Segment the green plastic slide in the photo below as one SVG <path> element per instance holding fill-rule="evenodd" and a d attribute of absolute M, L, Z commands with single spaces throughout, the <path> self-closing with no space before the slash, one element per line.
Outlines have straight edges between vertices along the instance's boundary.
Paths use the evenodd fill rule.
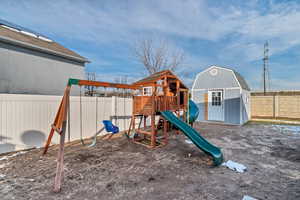
<path fill-rule="evenodd" d="M 206 153 L 213 157 L 214 164 L 217 166 L 221 164 L 223 161 L 223 156 L 221 150 L 217 147 L 213 145 L 206 140 L 194 129 L 189 125 L 181 120 L 177 117 L 170 111 L 163 111 L 165 112 L 161 112 L 162 116 L 171 123 L 181 130 L 198 148 L 202 150 Z M 195 110 L 191 111 L 191 104 L 195 105 L 196 107 L 195 103 L 190 101 L 190 117 L 196 119 L 197 117 L 195 116 L 191 116 L 193 112 L 194 113 L 198 115 L 198 111 L 194 112 Z M 196 109 L 195 107 L 192 109 Z"/>
<path fill-rule="evenodd" d="M 193 123 L 198 118 L 199 112 L 198 106 L 191 100 L 189 100 L 189 113 L 188 111 L 189 117 L 189 123 Z"/>

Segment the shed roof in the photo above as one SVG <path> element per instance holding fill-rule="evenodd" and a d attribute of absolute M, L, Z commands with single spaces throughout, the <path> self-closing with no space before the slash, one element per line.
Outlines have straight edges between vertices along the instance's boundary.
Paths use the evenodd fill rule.
<path fill-rule="evenodd" d="M 237 72 L 235 70 L 223 67 L 215 66 L 211 66 L 198 74 L 195 80 L 192 89 L 204 88 L 208 87 L 211 88 L 217 87 L 218 88 L 224 87 L 222 88 L 233 87 L 237 87 L 237 86 L 245 90 L 251 91 L 247 83 L 243 77 Z M 217 76 L 208 76 L 205 74 L 209 74 L 208 72 L 214 68 L 218 69 L 224 72 Z"/>
<path fill-rule="evenodd" d="M 43 35 L 38 33 L 6 21 L 0 19 L 0 41 L 10 43 L 14 45 L 18 45 L 23 47 L 41 51 L 42 52 L 62 57 L 80 62 L 88 62 L 88 60 L 71 50 L 55 42 Z"/>
<path fill-rule="evenodd" d="M 232 70 L 238 81 L 242 89 L 244 89 L 250 91 L 250 88 L 245 80 L 242 75 L 241 75 L 237 72 L 234 70 Z"/>

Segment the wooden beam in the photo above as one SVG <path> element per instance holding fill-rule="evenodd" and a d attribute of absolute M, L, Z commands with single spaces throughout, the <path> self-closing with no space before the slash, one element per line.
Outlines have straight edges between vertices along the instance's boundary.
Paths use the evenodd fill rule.
<path fill-rule="evenodd" d="M 164 86 L 160 84 L 156 84 L 152 82 L 145 82 L 143 83 L 138 83 L 133 85 L 136 86 L 143 87 L 147 86 L 151 86 L 156 87 L 154 86 L 158 87 L 162 87 Z"/>
<path fill-rule="evenodd" d="M 164 143 L 167 144 L 168 144 L 168 126 L 167 128 L 168 124 L 168 123 L 166 119 L 162 119 L 164 120 L 163 126 L 164 138 Z"/>
<path fill-rule="evenodd" d="M 105 87 L 113 88 L 128 89 L 132 89 L 134 90 L 142 88 L 140 86 L 125 84 L 114 83 L 106 82 L 93 81 L 85 80 L 79 80 L 78 83 L 78 85 L 83 86 L 88 86 Z"/>
<path fill-rule="evenodd" d="M 66 125 L 66 121 L 63 122 L 62 132 L 60 136 L 60 143 L 58 155 L 57 164 L 56 174 L 54 184 L 54 192 L 58 192 L 60 191 L 63 177 L 63 170 L 64 152 L 64 143 L 65 139 Z"/>
<path fill-rule="evenodd" d="M 65 138 L 67 119 L 67 114 L 69 106 L 68 106 L 70 102 L 70 91 L 71 87 L 69 85 L 66 90 L 66 93 L 65 98 L 62 105 L 62 124 L 60 138 L 60 144 L 58 153 L 57 164 L 56 174 L 54 182 L 54 192 L 59 192 L 61 188 L 62 181 L 64 174 L 64 148 Z"/>
<path fill-rule="evenodd" d="M 136 132 L 139 133 L 147 135 L 152 135 L 152 132 L 139 129 L 137 129 Z"/>
<path fill-rule="evenodd" d="M 65 90 L 64 95 L 62 99 L 57 113 L 54 121 L 53 126 L 57 127 L 57 124 L 59 119 L 61 115 L 63 103 L 65 98 L 66 98 L 66 92 L 68 87 L 69 87 L 71 86 L 67 86 L 67 88 Z M 47 152 L 51 142 L 52 138 L 54 134 L 55 129 L 52 127 L 48 136 L 47 142 L 46 143 L 44 147 L 43 155 L 45 155 Z"/>
<path fill-rule="evenodd" d="M 156 87 L 153 87 L 152 101 L 152 105 L 151 120 L 151 147 L 155 147 L 156 145 L 156 132 L 155 121 L 156 105 Z"/>
<path fill-rule="evenodd" d="M 166 74 L 167 78 L 172 78 L 180 80 L 179 79 L 177 76 L 173 75 L 167 75 Z"/>

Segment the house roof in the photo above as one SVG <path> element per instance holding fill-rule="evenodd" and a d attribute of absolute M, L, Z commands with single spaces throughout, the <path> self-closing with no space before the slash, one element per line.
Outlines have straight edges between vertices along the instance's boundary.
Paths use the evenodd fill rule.
<path fill-rule="evenodd" d="M 169 70 L 162 70 L 164 71 L 160 71 L 153 74 L 147 77 L 142 79 L 135 82 L 134 83 L 135 85 L 139 85 L 155 82 L 161 79 L 166 75 L 170 75 L 173 76 L 180 81 L 181 85 L 181 87 L 187 88 L 178 77 Z"/>
<path fill-rule="evenodd" d="M 36 50 L 53 55 L 59 56 L 65 58 L 79 62 L 90 62 L 85 58 L 71 50 L 55 42 L 43 35 L 38 33 L 22 27 L 6 21 L 0 19 L 0 41 L 1 41 L 31 49 Z"/>

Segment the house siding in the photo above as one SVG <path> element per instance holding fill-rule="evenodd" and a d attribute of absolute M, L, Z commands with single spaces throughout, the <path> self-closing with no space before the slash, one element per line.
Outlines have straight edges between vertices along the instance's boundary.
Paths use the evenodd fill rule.
<path fill-rule="evenodd" d="M 54 95 L 62 95 L 66 86 L 68 79 L 71 78 L 84 79 L 84 63 L 81 63 L 58 57 L 20 47 L 15 46 L 5 43 L 0 42 L 0 93 L 23 94 L 31 94 Z M 74 88 L 71 92 L 71 96 L 80 94 L 78 88 Z"/>
<path fill-rule="evenodd" d="M 204 95 L 209 91 L 207 90 L 202 90 L 198 91 L 192 91 L 192 100 L 195 102 L 199 109 L 199 114 L 197 120 L 198 121 L 204 121 L 205 119 L 205 104 Z"/>

